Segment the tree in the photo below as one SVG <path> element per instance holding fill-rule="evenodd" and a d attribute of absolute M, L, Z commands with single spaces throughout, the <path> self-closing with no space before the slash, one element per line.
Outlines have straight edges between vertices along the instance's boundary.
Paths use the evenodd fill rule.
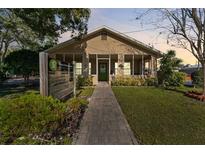
<path fill-rule="evenodd" d="M 203 68 L 203 95 L 205 95 L 205 9 L 203 8 L 198 9 L 194 8 L 190 9 L 183 8 L 179 9 L 154 9 L 155 12 L 156 10 L 159 14 L 154 18 L 156 18 L 155 22 L 153 22 L 156 27 L 157 28 L 166 30 L 166 33 L 168 37 L 168 42 L 173 42 L 173 44 L 183 48 L 189 52 L 191 52 L 194 57 L 200 62 Z M 137 17 L 137 19 L 139 19 L 144 16 L 151 13 L 148 13 L 152 11 L 153 10 L 147 10 L 146 12 Z"/>
<path fill-rule="evenodd" d="M 175 71 L 177 67 L 179 67 L 182 61 L 182 60 L 176 57 L 176 54 L 174 50 L 170 50 L 165 54 L 163 54 L 162 58 L 160 60 L 159 78 L 159 84 L 162 84 L 168 86 L 170 85 L 177 86 L 179 85 L 181 80 L 179 79 L 178 81 L 178 76 L 180 79 L 180 75 L 176 74 Z M 176 83 L 173 82 L 176 81 Z"/>
<path fill-rule="evenodd" d="M 90 9 L 29 9 L 23 8 L 25 9 L 0 9 L 0 43 L 1 61 L 3 61 L 7 53 L 9 48 L 24 48 L 33 50 L 41 46 L 49 45 L 57 43 L 59 36 L 63 33 L 68 31 L 72 31 L 72 37 L 78 36 L 82 36 L 83 34 L 87 32 L 87 24 L 89 17 L 90 13 Z"/>
<path fill-rule="evenodd" d="M 39 59 L 38 52 L 24 49 L 21 50 L 18 50 L 10 53 L 5 59 L 5 61 L 4 61 L 7 66 L 8 71 L 12 73 L 17 75 L 21 75 L 23 76 L 26 83 L 28 83 L 30 75 L 36 75 L 38 73 L 39 65 Z"/>

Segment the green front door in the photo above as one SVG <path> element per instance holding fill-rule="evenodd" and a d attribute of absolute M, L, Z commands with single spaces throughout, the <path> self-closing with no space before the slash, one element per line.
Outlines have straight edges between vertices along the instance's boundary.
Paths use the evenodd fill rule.
<path fill-rule="evenodd" d="M 99 81 L 107 81 L 108 79 L 108 72 L 107 63 L 99 63 Z"/>

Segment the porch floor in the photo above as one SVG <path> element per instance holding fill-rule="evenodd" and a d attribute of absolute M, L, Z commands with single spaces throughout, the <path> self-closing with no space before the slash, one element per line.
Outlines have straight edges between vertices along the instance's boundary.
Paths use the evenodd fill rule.
<path fill-rule="evenodd" d="M 88 145 L 103 145 L 101 144 L 108 145 L 118 145 L 137 144 L 137 142 L 126 120 L 116 99 L 113 93 L 111 88 L 108 84 L 107 82 L 99 82 L 95 89 L 90 101 L 87 111 L 86 111 L 81 123 L 79 132 L 76 139 L 74 140 L 73 144 Z"/>

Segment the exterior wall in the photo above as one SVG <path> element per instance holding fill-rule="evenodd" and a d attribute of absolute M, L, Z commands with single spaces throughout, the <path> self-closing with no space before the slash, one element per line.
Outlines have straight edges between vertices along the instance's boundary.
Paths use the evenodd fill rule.
<path fill-rule="evenodd" d="M 93 83 L 97 85 L 98 77 L 98 68 L 96 61 L 96 56 L 95 57 L 95 58 L 89 58 L 90 56 L 88 55 L 112 55 L 114 54 L 118 55 L 116 62 L 118 62 L 118 65 L 124 66 L 125 55 L 135 55 L 134 59 L 131 58 L 130 62 L 131 64 L 131 75 L 141 75 L 142 73 L 142 63 L 143 61 L 143 68 L 145 68 L 145 60 L 142 61 L 142 56 L 147 57 L 151 57 L 149 60 L 149 65 L 152 71 L 151 72 L 152 76 L 156 76 L 157 65 L 156 58 L 157 56 L 141 47 L 134 45 L 127 41 L 115 36 L 111 34 L 107 34 L 107 40 L 101 40 L 101 35 L 97 34 L 95 35 L 97 36 L 92 36 L 92 37 L 83 42 L 82 41 L 78 41 L 70 45 L 65 46 L 55 50 L 55 52 L 52 52 L 48 54 L 51 56 L 55 56 L 56 54 L 60 54 L 64 55 L 68 54 L 72 55 L 73 54 L 81 54 L 82 56 L 82 73 L 86 78 L 89 74 L 89 62 L 91 62 L 91 74 L 93 77 Z M 113 71 L 109 70 L 110 73 L 109 78 L 110 82 L 111 81 L 113 72 L 114 69 L 115 71 L 115 62 L 111 61 L 110 68 Z M 118 67 L 117 71 L 118 75 L 122 75 L 124 74 L 123 67 Z M 134 73 L 133 70 L 133 60 L 134 62 Z"/>
<path fill-rule="evenodd" d="M 133 54 L 140 55 L 144 53 L 145 54 L 146 54 L 144 50 L 143 52 L 142 49 L 134 47 L 130 45 L 126 42 L 124 42 L 115 36 L 110 35 L 112 36 L 107 35 L 107 40 L 101 40 L 101 35 L 100 35 L 91 39 L 86 42 L 86 47 L 85 51 L 90 54 Z"/>

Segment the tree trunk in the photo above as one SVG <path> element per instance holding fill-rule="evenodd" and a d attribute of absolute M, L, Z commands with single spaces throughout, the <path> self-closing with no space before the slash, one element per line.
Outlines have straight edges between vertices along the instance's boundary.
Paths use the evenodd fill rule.
<path fill-rule="evenodd" d="M 205 95 L 205 63 L 203 61 L 202 65 L 203 73 L 203 95 Z"/>

